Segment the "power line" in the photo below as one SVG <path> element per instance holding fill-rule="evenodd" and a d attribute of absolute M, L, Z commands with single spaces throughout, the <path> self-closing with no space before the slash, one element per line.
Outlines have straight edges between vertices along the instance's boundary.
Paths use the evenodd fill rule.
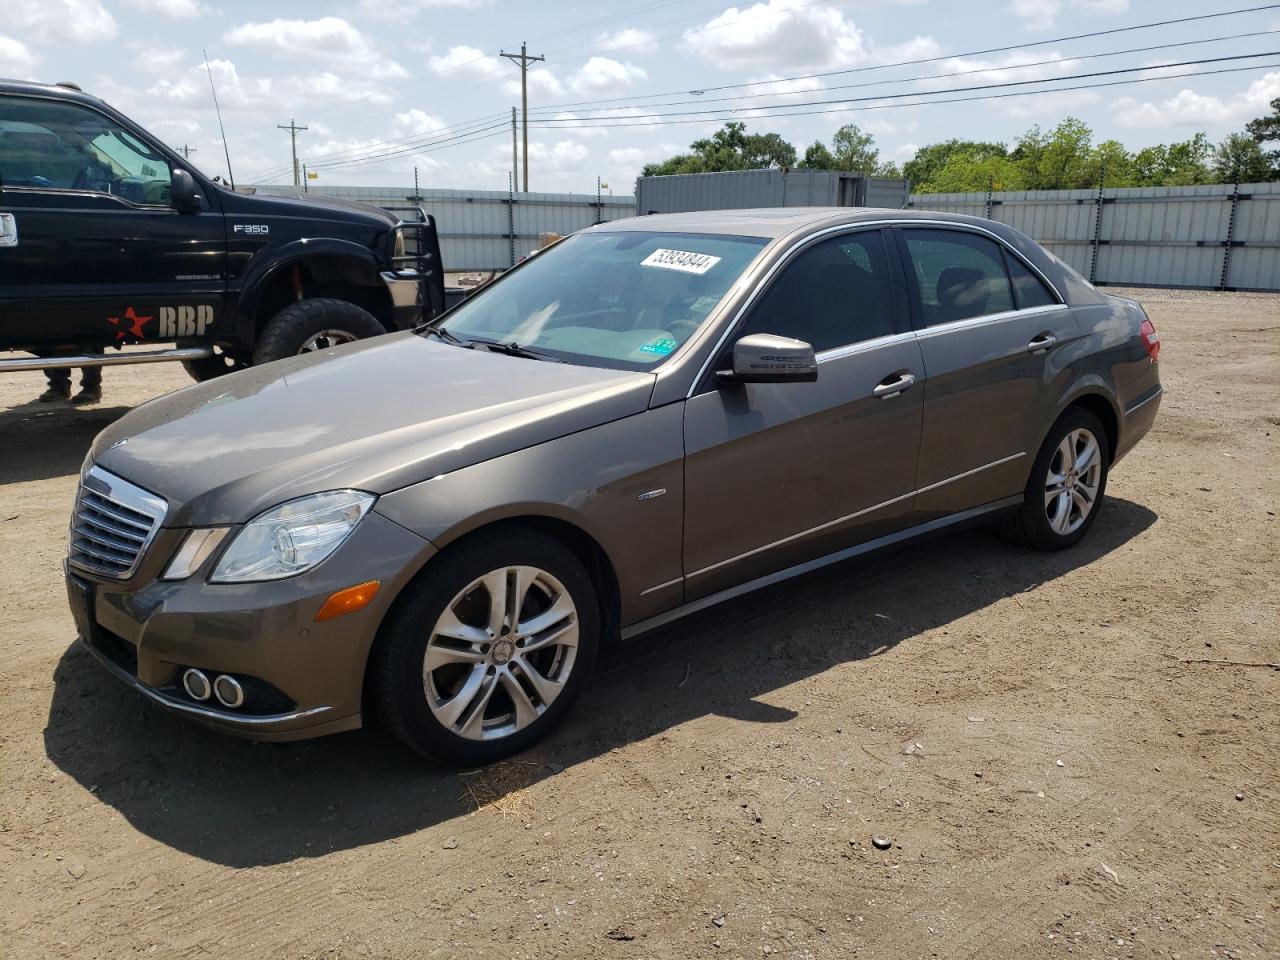
<path fill-rule="evenodd" d="M 1038 47 L 1192 22 L 1258 12 L 1280 8 L 1280 2 L 1264 5 L 1139 24 L 1016 44 L 881 64 L 877 64 L 830 71 L 764 80 L 697 88 L 704 93 L 813 79 L 921 65 L 957 59 Z M 562 103 L 555 106 L 562 108 L 585 105 L 646 99 L 687 94 L 686 89 L 652 94 Z"/>
<path fill-rule="evenodd" d="M 911 97 L 928 96 L 934 93 L 961 92 L 996 89 L 1131 73 L 1150 70 L 1202 65 L 1275 56 L 1280 55 L 1280 50 L 1267 52 L 1176 62 L 1153 67 L 1147 66 L 1126 68 L 1069 75 L 1053 78 L 1034 79 L 960 87 L 936 91 L 913 91 L 852 98 L 842 98 L 823 100 L 795 101 L 789 106 L 813 106 L 843 104 L 889 100 Z M 673 116 L 688 116 L 725 113 L 727 108 L 713 108 L 705 110 L 687 110 L 668 113 L 628 114 L 627 119 Z M 543 124 L 575 124 L 581 122 L 576 118 L 560 118 L 551 117 L 542 119 Z M 740 112 L 745 110 L 768 109 L 769 105 L 760 108 L 744 107 L 728 108 L 727 112 Z"/>
<path fill-rule="evenodd" d="M 696 123 L 703 124 L 742 118 L 733 114 L 749 114 L 751 119 L 821 115 L 846 112 L 853 110 L 865 111 L 927 106 L 952 103 L 980 101 L 1121 86 L 1194 76 L 1207 76 L 1245 72 L 1280 66 L 1278 62 L 1154 76 L 1024 91 L 1014 91 L 997 94 L 944 98 L 914 102 L 875 103 L 855 108 L 844 106 L 813 110 L 793 110 L 785 112 L 764 112 L 773 108 L 767 107 L 725 111 L 720 117 L 696 117 L 685 119 L 642 120 L 638 122 L 624 122 L 624 118 L 604 118 L 605 122 L 595 123 L 579 122 L 580 126 L 591 129 L 637 126 L 649 127 Z M 534 129 L 566 129 L 544 122 L 534 122 Z M 663 117 L 679 117 L 685 114 L 668 114 Z M 1162 67 L 1140 68 L 1154 71 Z M 912 96 L 928 96 L 922 92 Z"/>
<path fill-rule="evenodd" d="M 431 152 L 445 144 L 459 141 L 496 130 L 506 131 L 508 122 L 504 120 L 488 126 L 410 147 L 399 147 L 392 150 L 360 157 L 328 163 L 320 161 L 308 161 L 311 169 L 320 169 L 361 165 L 373 162 L 378 162 L 421 153 Z"/>
<path fill-rule="evenodd" d="M 821 88 L 829 91 L 908 83 L 989 73 L 1007 72 L 1051 65 L 1062 65 L 1078 62 L 1153 51 L 1280 34 L 1280 29 L 1275 29 L 1164 44 L 1160 44 L 1094 54 L 1063 57 L 997 67 L 990 67 L 839 85 Z M 647 107 L 674 106 L 695 103 L 700 104 L 770 97 L 787 97 L 796 95 L 794 90 L 782 92 L 694 99 L 642 104 Z M 600 107 L 578 112 L 599 114 L 607 110 L 626 110 L 641 106 L 637 102 L 614 107 Z M 567 104 L 550 107 L 533 108 L 534 116 L 554 111 L 563 111 Z M 1048 77 L 1043 81 L 1048 82 L 1056 78 Z M 1154 69 L 1157 67 L 1146 67 L 1140 69 Z M 775 83 L 788 81 L 769 81 Z M 600 103 L 616 102 L 611 100 Z"/>

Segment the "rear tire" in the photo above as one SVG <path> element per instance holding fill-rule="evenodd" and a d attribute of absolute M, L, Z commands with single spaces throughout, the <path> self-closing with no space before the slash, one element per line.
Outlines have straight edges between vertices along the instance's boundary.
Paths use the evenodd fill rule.
<path fill-rule="evenodd" d="M 235 371 L 247 368 L 249 363 L 246 357 L 228 352 L 218 352 L 222 348 L 214 346 L 215 352 L 212 356 L 195 360 L 182 361 L 182 366 L 195 382 L 205 382 Z"/>
<path fill-rule="evenodd" d="M 375 317 L 358 305 L 342 300 L 330 298 L 314 298 L 293 302 L 273 316 L 259 334 L 253 354 L 253 364 L 256 365 L 357 340 L 380 335 L 388 332 Z"/>
<path fill-rule="evenodd" d="M 532 529 L 505 530 L 501 533 L 479 533 L 434 560 L 425 575 L 409 586 L 382 631 L 370 671 L 370 694 L 386 727 L 410 748 L 426 756 L 457 765 L 476 766 L 491 763 L 526 749 L 549 733 L 565 716 L 594 665 L 599 642 L 600 618 L 596 588 L 581 561 L 559 541 Z"/>
<path fill-rule="evenodd" d="M 1069 408 L 1050 430 L 1033 464 L 1021 508 L 1003 525 L 1003 532 L 1012 539 L 1040 550 L 1053 551 L 1067 548 L 1079 542 L 1093 525 L 1101 508 L 1107 480 L 1110 454 L 1105 431 L 1096 417 L 1082 408 Z"/>

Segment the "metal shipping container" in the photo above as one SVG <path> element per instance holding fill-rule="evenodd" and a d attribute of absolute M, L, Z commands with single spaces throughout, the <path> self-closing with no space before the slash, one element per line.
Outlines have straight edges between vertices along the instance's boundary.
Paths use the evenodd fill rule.
<path fill-rule="evenodd" d="M 870 206 L 900 208 L 907 204 L 908 182 L 904 180 L 869 177 L 840 171 L 761 169 L 755 170 L 637 178 L 636 208 L 640 214 L 668 213 L 703 210 L 801 206 Z"/>

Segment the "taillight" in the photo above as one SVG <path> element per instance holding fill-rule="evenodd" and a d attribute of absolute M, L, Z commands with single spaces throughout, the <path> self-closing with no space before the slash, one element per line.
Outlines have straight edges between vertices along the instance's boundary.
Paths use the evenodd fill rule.
<path fill-rule="evenodd" d="M 1160 339 L 1152 322 L 1148 319 L 1144 319 L 1141 324 L 1140 329 L 1140 333 L 1143 339 L 1146 350 L 1152 362 L 1158 361 L 1160 350 Z"/>

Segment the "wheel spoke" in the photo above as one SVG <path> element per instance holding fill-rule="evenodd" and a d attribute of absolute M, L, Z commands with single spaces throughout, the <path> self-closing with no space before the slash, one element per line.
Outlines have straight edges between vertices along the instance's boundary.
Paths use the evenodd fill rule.
<path fill-rule="evenodd" d="M 1065 488 L 1066 477 L 1062 475 L 1057 475 L 1051 474 L 1046 484 L 1045 493 L 1045 504 L 1046 508 L 1060 495 Z"/>
<path fill-rule="evenodd" d="M 1055 513 L 1051 518 L 1051 525 L 1054 531 L 1060 534 L 1066 534 L 1070 520 L 1071 498 L 1070 492 L 1064 489 L 1058 494 Z"/>
<path fill-rule="evenodd" d="M 505 670 L 498 678 L 513 704 L 515 711 L 515 722 L 517 729 L 521 729 L 536 720 L 540 713 L 517 678 Z"/>
<path fill-rule="evenodd" d="M 488 627 L 491 637 L 497 637 L 501 635 L 505 622 L 508 604 L 508 573 L 506 569 L 492 571 L 481 580 L 489 596 L 489 612 Z"/>
<path fill-rule="evenodd" d="M 1099 450 L 1098 444 L 1091 435 L 1085 434 L 1085 444 L 1084 448 L 1075 459 L 1075 467 L 1077 474 L 1084 475 L 1092 466 L 1098 454 Z"/>
<path fill-rule="evenodd" d="M 484 629 L 463 623 L 452 609 L 446 609 L 436 624 L 433 636 L 441 636 L 469 643 L 483 643 L 488 641 L 489 637 Z"/>
<path fill-rule="evenodd" d="M 463 663 L 475 664 L 484 661 L 484 655 L 478 650 L 471 648 L 459 648 L 433 643 L 428 646 L 425 659 L 425 672 L 429 674 L 447 665 Z"/>
<path fill-rule="evenodd" d="M 443 725 L 452 729 L 470 704 L 475 700 L 483 688 L 486 677 L 486 668 L 483 664 L 477 663 L 455 695 L 436 706 L 433 711 Z M 489 697 L 485 696 L 485 704 Z"/>
<path fill-rule="evenodd" d="M 532 638 L 558 625 L 575 614 L 576 609 L 570 597 L 566 594 L 559 594 L 548 609 L 517 625 L 517 632 L 520 636 Z"/>
<path fill-rule="evenodd" d="M 520 648 L 521 654 L 527 654 L 553 646 L 577 648 L 578 644 L 578 627 L 575 617 L 528 639 Z"/>
<path fill-rule="evenodd" d="M 521 610 L 529 590 L 536 578 L 538 571 L 534 568 L 521 566 L 513 568 L 509 571 L 511 587 L 508 591 L 506 613 L 506 622 L 512 632 L 518 632 L 518 624 Z"/>
<path fill-rule="evenodd" d="M 1059 446 L 1055 458 L 1058 464 L 1058 471 L 1065 475 L 1071 467 L 1075 458 L 1071 435 L 1063 438 Z"/>
<path fill-rule="evenodd" d="M 521 657 L 516 662 L 523 676 L 527 678 L 544 705 L 548 705 L 556 698 L 563 687 L 563 682 L 549 679 L 538 672 L 525 658 Z"/>
<path fill-rule="evenodd" d="M 482 736 L 485 716 L 489 702 L 499 685 L 496 676 L 482 675 L 482 687 L 479 694 L 474 699 L 475 704 L 464 724 L 458 731 L 461 735 L 478 740 Z"/>

